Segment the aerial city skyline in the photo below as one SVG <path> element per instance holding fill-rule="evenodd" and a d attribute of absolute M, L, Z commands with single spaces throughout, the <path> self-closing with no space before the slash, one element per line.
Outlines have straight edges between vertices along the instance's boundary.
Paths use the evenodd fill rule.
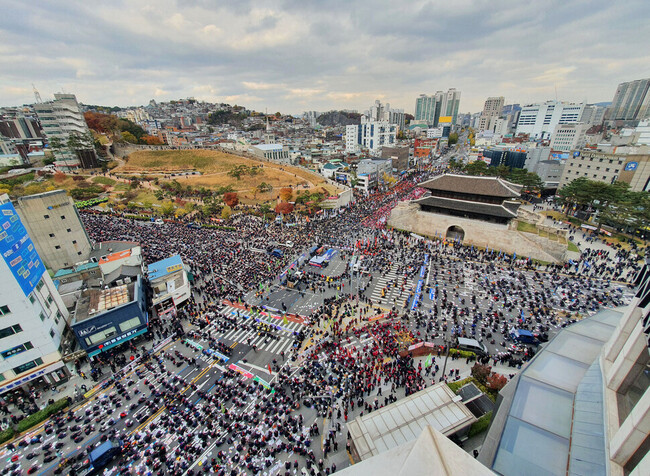
<path fill-rule="evenodd" d="M 360 109 L 377 98 L 413 114 L 415 96 L 453 88 L 463 92 L 461 112 L 479 112 L 486 97 L 503 96 L 514 103 L 525 104 L 554 100 L 593 103 L 611 101 L 611 93 L 620 82 L 648 76 L 650 33 L 642 22 L 649 10 L 647 2 L 637 1 L 620 8 L 608 2 L 590 2 L 588 9 L 580 2 L 549 2 L 533 5 L 502 2 L 497 6 L 468 1 L 463 3 L 413 2 L 406 6 L 388 3 L 294 2 L 266 2 L 263 7 L 246 2 L 231 5 L 194 3 L 189 5 L 168 1 L 152 4 L 140 2 L 29 7 L 2 0 L 6 14 L 0 22 L 0 37 L 5 45 L 21 45 L 20 50 L 0 49 L 0 104 L 5 106 L 32 103 L 32 82 L 41 91 L 74 92 L 83 104 L 133 106 L 185 97 L 242 105 L 259 111 L 270 110 L 299 115 L 304 110 Z"/>

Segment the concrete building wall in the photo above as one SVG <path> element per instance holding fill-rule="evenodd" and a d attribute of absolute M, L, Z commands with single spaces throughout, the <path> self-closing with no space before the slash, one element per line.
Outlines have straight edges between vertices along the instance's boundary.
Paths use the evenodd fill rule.
<path fill-rule="evenodd" d="M 16 204 L 16 209 L 20 217 L 35 245 L 38 252 L 46 266 L 56 272 L 61 269 L 88 258 L 91 248 L 91 243 L 72 199 L 68 197 L 65 191 L 58 190 L 19 198 Z"/>
<path fill-rule="evenodd" d="M 594 151 L 584 151 L 574 151 L 580 155 L 570 154 L 565 165 L 560 183 L 560 188 L 579 177 L 584 177 L 588 179 L 608 183 L 612 183 L 617 180 L 629 183 L 632 190 L 637 191 L 647 190 L 650 179 L 650 154 L 616 154 Z"/>
<path fill-rule="evenodd" d="M 60 376 L 49 376 L 52 372 L 63 371 L 62 377 L 66 374 L 60 351 L 68 317 L 68 312 L 48 274 L 44 273 L 37 287 L 26 297 L 4 260 L 0 260 L 0 305 L 3 309 L 0 321 L 0 331 L 4 337 L 0 337 L 0 393 L 8 391 L 21 381 L 40 373 L 52 383 L 59 380 Z"/>
<path fill-rule="evenodd" d="M 586 131 L 591 127 L 587 124 L 577 123 L 579 124 L 558 124 L 555 128 L 551 137 L 550 147 L 554 150 L 567 152 L 573 150 L 580 149 L 586 145 Z"/>

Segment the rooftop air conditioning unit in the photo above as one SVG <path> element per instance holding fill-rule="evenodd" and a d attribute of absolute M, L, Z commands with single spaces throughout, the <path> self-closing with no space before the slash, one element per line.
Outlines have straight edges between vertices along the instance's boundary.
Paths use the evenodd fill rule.
<path fill-rule="evenodd" d="M 132 281 L 133 280 L 129 277 L 125 277 L 127 278 L 124 278 L 124 283 L 127 284 L 131 283 Z"/>

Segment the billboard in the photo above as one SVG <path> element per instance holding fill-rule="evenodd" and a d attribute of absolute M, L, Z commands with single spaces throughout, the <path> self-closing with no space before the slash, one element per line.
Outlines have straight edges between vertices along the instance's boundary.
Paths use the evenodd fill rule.
<path fill-rule="evenodd" d="M 26 296 L 32 292 L 46 270 L 28 234 L 11 202 L 0 205 L 0 252 L 14 277 Z"/>
<path fill-rule="evenodd" d="M 451 124 L 452 120 L 452 116 L 440 116 L 439 119 L 439 124 Z"/>
<path fill-rule="evenodd" d="M 558 160 L 567 159 L 569 158 L 569 154 L 568 153 L 564 153 L 554 152 L 555 153 L 551 153 L 550 156 L 551 160 Z"/>

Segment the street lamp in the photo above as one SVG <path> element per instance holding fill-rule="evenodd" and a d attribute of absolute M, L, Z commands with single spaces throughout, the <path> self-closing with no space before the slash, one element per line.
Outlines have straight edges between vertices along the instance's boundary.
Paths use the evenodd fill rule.
<path fill-rule="evenodd" d="M 451 342 L 447 342 L 447 338 L 445 335 L 444 342 L 446 350 L 445 361 L 443 365 L 443 369 L 441 379 L 440 378 L 441 382 L 445 378 L 446 374 L 446 367 L 449 354 L 449 346 Z"/>

